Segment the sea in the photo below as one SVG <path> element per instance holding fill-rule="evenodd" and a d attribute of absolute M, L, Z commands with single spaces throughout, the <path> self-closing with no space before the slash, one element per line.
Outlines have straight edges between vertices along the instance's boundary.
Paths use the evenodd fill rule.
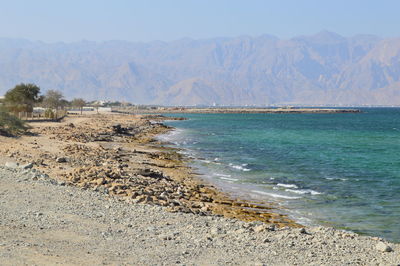
<path fill-rule="evenodd" d="M 400 242 L 400 108 L 362 108 L 362 113 L 302 114 L 172 114 L 170 116 L 186 117 L 187 120 L 165 122 L 176 129 L 159 138 L 178 148 L 190 159 L 191 165 L 200 176 L 235 196 L 251 200 L 270 202 L 275 205 L 291 218 L 304 225 L 324 225 L 368 235 L 382 237 L 393 242 Z"/>

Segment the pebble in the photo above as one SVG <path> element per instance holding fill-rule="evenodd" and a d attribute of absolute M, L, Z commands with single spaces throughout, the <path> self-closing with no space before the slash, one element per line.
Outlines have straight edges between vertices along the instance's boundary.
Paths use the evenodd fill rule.
<path fill-rule="evenodd" d="M 67 159 L 64 157 L 58 157 L 56 160 L 57 163 L 63 163 L 67 162 Z"/>
<path fill-rule="evenodd" d="M 307 232 L 305 228 L 300 228 L 299 231 L 299 233 L 303 234 L 307 234 Z"/>
<path fill-rule="evenodd" d="M 19 164 L 14 162 L 7 162 L 6 161 L 5 166 L 9 168 L 13 168 L 14 169 L 19 167 Z"/>
<path fill-rule="evenodd" d="M 33 163 L 26 163 L 28 164 L 21 165 L 20 168 L 23 169 L 31 169 L 33 167 Z"/>
<path fill-rule="evenodd" d="M 375 246 L 376 250 L 383 252 L 391 252 L 392 250 L 392 248 L 390 246 L 383 242 L 379 242 L 376 246 L 376 248 Z"/>

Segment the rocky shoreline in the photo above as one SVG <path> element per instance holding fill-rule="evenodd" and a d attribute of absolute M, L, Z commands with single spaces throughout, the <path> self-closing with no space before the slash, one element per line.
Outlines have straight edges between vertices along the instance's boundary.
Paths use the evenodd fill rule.
<path fill-rule="evenodd" d="M 69 202 L 62 202 L 63 197 L 57 198 L 56 194 L 71 193 L 84 206 L 93 203 L 92 198 L 96 201 L 94 210 L 105 208 L 110 201 L 113 207 L 128 215 L 135 228 L 122 226 L 123 230 L 143 232 L 147 240 L 162 241 L 154 245 L 167 254 L 174 245 L 179 247 L 180 254 L 172 255 L 172 259 L 151 255 L 142 250 L 134 256 L 125 255 L 128 260 L 113 256 L 100 256 L 105 263 L 158 264 L 168 265 L 180 263 L 191 264 L 240 264 L 255 265 L 264 263 L 277 265 L 298 264 L 343 264 L 348 262 L 352 264 L 393 265 L 400 263 L 400 248 L 398 244 L 387 244 L 383 239 L 359 236 L 355 234 L 322 227 L 304 228 L 279 213 L 276 207 L 268 204 L 249 202 L 232 198 L 196 177 L 180 154 L 173 149 L 163 147 L 153 137 L 171 130 L 160 122 L 165 118 L 158 116 L 134 116 L 114 115 L 77 116 L 60 123 L 45 123 L 34 125 L 31 136 L 25 136 L 19 139 L 0 139 L 0 163 L 7 166 L 0 168 L 1 196 L 2 203 L 0 210 L 2 231 L 15 236 L 22 226 L 32 222 L 29 216 L 26 221 L 18 219 L 19 208 L 30 211 L 29 205 L 15 207 L 16 201 L 28 201 L 45 209 L 50 205 L 53 209 L 44 215 L 37 214 L 33 224 L 44 216 L 54 219 L 54 215 L 63 215 L 63 206 Z M 21 247 L 10 248 L 11 239 L 3 237 L 4 245 L 0 246 L 0 258 L 19 264 L 15 256 L 21 251 Z M 142 238 L 138 235 L 121 235 L 110 233 L 113 237 L 135 242 Z M 108 227 L 120 226 L 118 215 L 110 223 L 110 216 L 102 215 L 101 219 L 107 220 Z M 36 201 L 47 195 L 37 195 L 41 188 L 51 194 L 46 201 Z M 79 259 L 71 260 L 64 258 L 67 264 L 83 264 Z M 89 230 L 89 242 L 96 239 L 90 230 L 76 228 L 75 230 Z M 175 221 L 166 226 L 157 227 L 169 219 Z M 85 245 L 84 249 L 93 255 L 97 253 Z M 124 247 L 126 252 L 139 247 Z M 62 225 L 55 224 L 53 230 L 59 230 Z M 96 220 L 100 217 L 90 216 L 89 221 Z M 235 256 L 234 250 L 242 257 Z M 20 193 L 22 198 L 15 198 Z M 97 239 L 103 244 L 104 239 Z"/>
<path fill-rule="evenodd" d="M 84 118 L 84 122 L 80 122 L 79 117 L 75 124 L 67 122 L 50 126 L 38 124 L 32 131 L 36 136 L 22 138 L 9 148 L 5 147 L 2 153 L 6 156 L 16 159 L 20 164 L 30 164 L 44 173 L 66 184 L 103 192 L 110 196 L 115 196 L 124 201 L 132 203 L 145 203 L 167 207 L 167 211 L 177 211 L 205 215 L 211 214 L 240 219 L 246 221 L 260 221 L 273 224 L 280 227 L 284 226 L 301 227 L 285 216 L 274 211 L 275 207 L 269 204 L 234 199 L 218 190 L 213 186 L 199 179 L 187 165 L 184 158 L 172 148 L 163 147 L 161 142 L 154 140 L 156 135 L 168 132 L 170 128 L 161 123 L 166 118 L 158 115 L 150 115 L 135 117 L 127 115 L 95 115 Z"/>

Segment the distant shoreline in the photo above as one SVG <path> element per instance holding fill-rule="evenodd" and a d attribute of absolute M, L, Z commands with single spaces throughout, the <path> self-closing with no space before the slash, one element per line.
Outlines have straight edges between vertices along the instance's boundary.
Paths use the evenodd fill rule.
<path fill-rule="evenodd" d="M 319 108 L 196 108 L 174 107 L 162 107 L 155 109 L 138 109 L 132 108 L 114 109 L 113 112 L 120 113 L 136 114 L 151 113 L 196 113 L 200 114 L 213 113 L 218 114 L 218 113 L 241 114 L 273 113 L 284 114 L 300 113 L 307 114 L 318 114 L 341 113 L 361 113 L 362 111 L 358 109 L 341 109 Z"/>

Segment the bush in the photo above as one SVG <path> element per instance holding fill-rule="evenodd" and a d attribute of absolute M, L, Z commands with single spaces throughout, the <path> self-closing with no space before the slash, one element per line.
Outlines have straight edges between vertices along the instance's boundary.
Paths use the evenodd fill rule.
<path fill-rule="evenodd" d="M 45 117 L 51 119 L 55 119 L 56 117 L 56 116 L 53 110 L 51 109 L 46 109 L 44 115 Z"/>
<path fill-rule="evenodd" d="M 3 109 L 5 108 L 0 108 L 0 135 L 11 136 L 19 135 L 24 133 L 28 130 L 28 126 L 26 126 L 25 122 L 12 115 Z"/>

